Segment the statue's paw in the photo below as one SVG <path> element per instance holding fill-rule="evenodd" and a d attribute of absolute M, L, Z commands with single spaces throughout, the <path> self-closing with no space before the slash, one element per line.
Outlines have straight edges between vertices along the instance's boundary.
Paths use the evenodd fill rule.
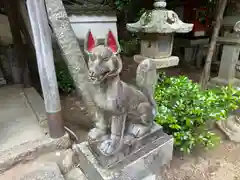
<path fill-rule="evenodd" d="M 92 139 L 93 140 L 99 139 L 100 138 L 107 134 L 106 131 L 96 128 L 94 128 L 91 130 L 90 131 L 88 134 L 88 138 Z"/>
<path fill-rule="evenodd" d="M 107 156 L 108 155 L 112 155 L 118 146 L 119 143 L 117 143 L 119 142 L 113 139 L 109 139 L 104 141 L 100 144 L 99 150 L 100 150 L 103 154 Z"/>
<path fill-rule="evenodd" d="M 128 134 L 129 134 L 137 138 L 141 137 L 150 131 L 151 127 L 152 126 L 147 126 L 140 124 L 131 124 L 128 129 Z"/>

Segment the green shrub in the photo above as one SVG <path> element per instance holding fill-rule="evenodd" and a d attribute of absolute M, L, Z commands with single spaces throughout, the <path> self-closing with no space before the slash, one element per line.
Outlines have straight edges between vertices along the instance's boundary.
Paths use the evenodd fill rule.
<path fill-rule="evenodd" d="M 57 80 L 59 89 L 63 92 L 65 93 L 69 93 L 73 90 L 75 89 L 73 80 L 63 60 L 60 60 L 55 63 L 56 71 Z"/>
<path fill-rule="evenodd" d="M 189 153 L 196 147 L 202 146 L 206 148 L 213 147 L 219 140 L 218 136 L 209 130 L 209 124 L 210 124 L 218 120 L 226 119 L 229 113 L 235 110 L 239 107 L 240 99 L 239 97 L 240 93 L 236 89 L 229 87 L 218 88 L 204 91 L 201 91 L 198 84 L 193 82 L 184 76 L 174 77 L 167 77 L 163 74 L 159 79 L 159 83 L 156 88 L 155 94 L 155 98 L 158 105 L 158 114 L 155 121 L 162 126 L 166 133 L 173 135 L 175 141 L 174 143 L 176 148 L 184 152 Z"/>
<path fill-rule="evenodd" d="M 134 54 L 138 54 L 140 51 L 140 42 L 139 38 L 135 37 L 133 37 L 133 38 L 127 41 L 128 40 L 120 40 L 121 52 L 121 54 L 128 56 L 133 56 Z"/>

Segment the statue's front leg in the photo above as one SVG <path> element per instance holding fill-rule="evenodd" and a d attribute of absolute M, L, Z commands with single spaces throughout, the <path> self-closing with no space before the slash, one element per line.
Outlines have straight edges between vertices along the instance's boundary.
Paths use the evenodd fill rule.
<path fill-rule="evenodd" d="M 102 153 L 106 155 L 106 156 L 115 154 L 116 153 L 121 150 L 122 144 L 123 146 L 123 141 L 125 128 L 126 118 L 126 114 L 123 115 L 115 116 L 112 116 L 111 123 L 111 133 L 110 138 L 102 142 L 99 148 Z"/>
<path fill-rule="evenodd" d="M 89 133 L 88 134 L 89 139 L 94 140 L 98 139 L 102 137 L 107 134 L 107 130 L 109 121 L 105 119 L 104 114 L 101 110 L 100 110 L 96 112 L 95 116 L 96 116 L 95 118 L 97 121 L 95 125 L 95 128 L 91 129 Z"/>

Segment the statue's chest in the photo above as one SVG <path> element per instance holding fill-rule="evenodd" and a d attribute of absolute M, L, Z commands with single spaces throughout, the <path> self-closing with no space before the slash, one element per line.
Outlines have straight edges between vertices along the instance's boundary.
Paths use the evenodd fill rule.
<path fill-rule="evenodd" d="M 118 89 L 117 91 L 117 87 L 110 87 L 104 91 L 99 91 L 97 94 L 96 92 L 94 98 L 96 105 L 102 109 L 109 111 L 116 111 L 121 104 L 121 99 L 120 94 Z"/>

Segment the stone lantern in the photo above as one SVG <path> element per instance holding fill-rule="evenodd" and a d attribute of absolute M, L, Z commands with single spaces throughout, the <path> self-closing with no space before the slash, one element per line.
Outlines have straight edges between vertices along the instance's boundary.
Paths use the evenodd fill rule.
<path fill-rule="evenodd" d="M 179 58 L 175 56 L 171 56 L 172 54 L 173 45 L 174 37 L 174 33 L 187 33 L 191 31 L 193 27 L 193 24 L 183 23 L 179 18 L 177 14 L 173 11 L 165 9 L 167 3 L 163 0 L 155 1 L 154 5 L 155 9 L 148 11 L 143 14 L 138 22 L 130 24 L 127 24 L 127 29 L 132 32 L 135 32 L 139 34 L 141 38 L 141 55 L 134 55 L 134 60 L 139 63 L 144 59 L 148 58 L 152 58 L 156 64 L 157 68 L 164 68 L 172 66 L 178 65 Z"/>
<path fill-rule="evenodd" d="M 222 37 L 218 37 L 217 41 L 218 43 L 223 45 L 223 49 L 221 58 L 221 62 L 218 75 L 217 77 L 212 78 L 209 84 L 211 86 L 217 86 L 215 85 L 221 86 L 225 86 L 231 84 L 231 85 L 236 87 L 240 87 L 240 81 L 239 70 L 240 70 L 239 66 L 240 62 L 239 63 L 240 49 L 240 21 L 238 21 L 233 28 L 232 27 L 233 31 L 232 33 L 228 33 L 226 36 Z"/>
<path fill-rule="evenodd" d="M 230 33 L 225 34 L 225 36 L 221 37 L 220 36 L 217 40 L 218 43 L 223 45 L 223 49 L 222 53 L 221 62 L 218 75 L 217 77 L 212 78 L 209 84 L 210 87 L 231 85 L 239 90 L 240 86 L 239 66 L 240 62 L 239 58 L 240 54 L 240 21 L 237 21 L 232 29 L 233 31 Z M 225 120 L 219 121 L 217 123 L 218 127 L 226 134 L 229 139 L 235 142 L 240 142 L 240 109 L 230 113 L 229 117 Z"/>

